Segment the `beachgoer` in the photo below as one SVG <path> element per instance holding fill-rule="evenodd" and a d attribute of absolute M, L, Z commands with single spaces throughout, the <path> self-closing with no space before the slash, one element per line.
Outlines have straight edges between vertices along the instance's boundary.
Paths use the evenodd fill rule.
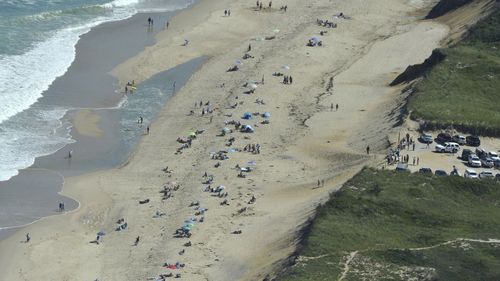
<path fill-rule="evenodd" d="M 30 242 L 31 239 L 30 234 L 31 233 L 27 233 L 26 236 L 26 243 Z"/>
<path fill-rule="evenodd" d="M 125 94 L 129 93 L 128 92 L 128 86 L 125 86 Z"/>
<path fill-rule="evenodd" d="M 166 24 L 166 28 L 167 30 L 169 26 L 169 22 L 167 20 Z"/>
<path fill-rule="evenodd" d="M 413 151 L 415 151 L 415 143 L 413 143 L 412 148 Z"/>
<path fill-rule="evenodd" d="M 152 25 L 152 20 L 150 16 L 148 19 L 148 24 L 149 26 Z"/>
<path fill-rule="evenodd" d="M 73 152 L 73 150 L 70 150 L 68 153 L 68 158 L 72 158 Z"/>
<path fill-rule="evenodd" d="M 227 13 L 228 13 L 226 9 L 224 12 L 225 17 L 226 15 L 227 17 Z"/>
<path fill-rule="evenodd" d="M 264 74 L 262 77 L 261 83 L 264 84 Z"/>
<path fill-rule="evenodd" d="M 137 236 L 135 241 L 134 246 L 137 246 L 140 240 L 140 236 Z"/>
<path fill-rule="evenodd" d="M 369 145 L 368 147 L 367 145 L 366 150 L 366 151 L 369 156 L 370 149 Z"/>
<path fill-rule="evenodd" d="M 338 111 L 339 106 L 340 105 L 336 104 L 336 111 Z"/>
<path fill-rule="evenodd" d="M 173 84 L 173 91 L 175 94 L 176 85 L 176 81 L 174 81 Z"/>
<path fill-rule="evenodd" d="M 289 84 L 292 84 L 293 83 L 293 79 L 291 75 L 289 78 Z"/>
<path fill-rule="evenodd" d="M 228 16 L 232 15 L 231 14 L 231 11 L 229 9 L 228 11 Z"/>
<path fill-rule="evenodd" d="M 149 136 L 150 129 L 149 125 L 148 127 L 147 125 L 147 133 Z"/>
<path fill-rule="evenodd" d="M 272 6 L 272 1 L 270 1 L 269 4 L 269 8 L 273 7 Z"/>
<path fill-rule="evenodd" d="M 417 167 L 419 164 L 419 157 L 417 157 Z"/>
<path fill-rule="evenodd" d="M 247 52 L 250 52 L 251 50 L 251 44 L 249 44 L 247 50 Z"/>
<path fill-rule="evenodd" d="M 331 111 L 333 111 L 333 106 L 334 108 L 333 103 L 331 103 L 331 107 L 330 105 Z"/>

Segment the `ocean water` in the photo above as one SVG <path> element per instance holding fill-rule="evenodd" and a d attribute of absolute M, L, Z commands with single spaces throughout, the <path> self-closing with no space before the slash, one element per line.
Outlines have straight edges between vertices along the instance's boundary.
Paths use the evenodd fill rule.
<path fill-rule="evenodd" d="M 33 164 L 36 157 L 50 154 L 74 141 L 69 133 L 71 125 L 62 119 L 70 108 L 64 108 L 36 103 L 57 77 L 63 76 L 75 58 L 75 47 L 81 35 L 89 32 L 91 28 L 106 22 L 124 20 L 140 12 L 160 12 L 173 11 L 186 8 L 196 0 L 21 0 L 1 0 L 0 6 L 0 67 L 0 181 L 7 180 L 18 173 L 18 170 L 28 167 Z"/>

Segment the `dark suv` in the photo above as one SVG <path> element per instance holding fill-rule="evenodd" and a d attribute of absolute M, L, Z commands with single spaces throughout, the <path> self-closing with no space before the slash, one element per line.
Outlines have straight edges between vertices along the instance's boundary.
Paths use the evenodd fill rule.
<path fill-rule="evenodd" d="M 470 135 L 472 136 L 467 136 L 466 139 L 466 144 L 470 146 L 474 146 L 475 147 L 480 146 L 481 143 L 479 138 L 478 136 Z"/>
<path fill-rule="evenodd" d="M 448 133 L 443 133 L 445 132 L 438 134 L 437 139 L 436 137 L 436 142 L 443 144 L 446 142 L 451 142 L 452 140 L 452 136 Z"/>
<path fill-rule="evenodd" d="M 464 161 L 468 161 L 468 159 L 469 155 L 473 154 L 472 150 L 468 149 L 463 149 L 462 152 L 461 159 Z"/>

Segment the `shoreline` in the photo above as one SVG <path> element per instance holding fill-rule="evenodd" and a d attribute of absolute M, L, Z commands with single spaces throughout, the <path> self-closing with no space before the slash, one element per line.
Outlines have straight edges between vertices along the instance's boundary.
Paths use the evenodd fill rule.
<path fill-rule="evenodd" d="M 378 109 L 388 104 L 400 89 L 387 89 L 385 81 L 410 62 L 417 61 L 435 47 L 448 30 L 435 23 L 421 24 L 397 14 L 413 10 L 396 0 L 386 0 L 383 5 L 398 7 L 380 17 L 372 16 L 378 10 L 371 5 L 358 11 L 360 3 L 335 3 L 348 14 L 354 14 L 353 21 L 339 21 L 340 29 L 330 31 L 336 35 L 325 37 L 325 48 L 303 47 L 308 35 L 318 31 L 310 10 L 308 19 L 298 17 L 300 12 L 291 10 L 275 40 L 262 42 L 251 40 L 267 29 L 275 28 L 288 14 L 275 11 L 265 14 L 248 9 L 247 3 L 234 2 L 230 5 L 233 15 L 225 18 L 209 13 L 208 20 L 183 33 L 202 42 L 208 36 L 214 37 L 202 45 L 193 40 L 184 50 L 174 43 L 178 36 L 159 42 L 113 71 L 122 82 L 133 73 L 137 81 L 192 56 L 207 55 L 209 59 L 163 109 L 151 127 L 151 134 L 142 138 L 126 164 L 120 167 L 69 178 L 62 194 L 79 199 L 83 205 L 75 213 L 48 219 L 27 228 L 32 233 L 36 233 L 31 244 L 21 249 L 14 236 L 0 243 L 0 261 L 9 280 L 17 280 L 21 276 L 71 276 L 77 280 L 91 280 L 97 277 L 113 280 L 118 276 L 126 276 L 134 280 L 161 273 L 161 261 L 185 260 L 189 265 L 183 273 L 190 280 L 212 279 L 224 280 L 264 278 L 282 258 L 290 254 L 294 247 L 293 238 L 294 229 L 304 221 L 313 207 L 363 165 L 377 160 L 363 155 L 363 141 L 391 129 L 385 126 L 375 126 L 364 135 L 359 133 L 385 117 Z M 215 135 L 225 120 L 240 117 L 245 110 L 252 112 L 270 110 L 273 119 L 269 125 L 257 124 L 262 120 L 256 117 L 256 133 L 247 139 L 236 132 L 238 148 L 255 141 L 262 144 L 264 154 L 232 153 L 219 170 L 213 169 L 214 162 L 207 158 L 210 152 L 225 148 Z M 197 200 L 209 208 L 206 223 L 197 224 L 192 246 L 182 258 L 175 253 L 181 249 L 181 241 L 171 238 L 170 234 L 187 218 L 193 216 L 194 209 L 185 206 Z M 226 184 L 230 191 L 230 207 L 219 207 L 219 201 L 201 192 L 200 178 L 204 171 L 217 174 L 215 184 Z M 174 155 L 177 145 L 175 138 L 197 129 L 205 130 L 194 143 L 192 148 Z M 160 201 L 157 192 L 168 181 L 178 181 L 182 187 L 167 204 Z M 249 43 L 256 58 L 243 64 L 240 71 L 233 73 L 224 72 L 244 51 Z M 284 65 L 290 65 L 296 83 L 287 87 L 270 74 Z M 245 179 L 238 179 L 230 167 L 250 162 L 258 158 L 256 169 Z M 263 72 L 267 81 L 251 97 L 241 95 L 243 82 L 250 80 L 259 81 Z M 213 114 L 214 123 L 199 114 L 200 107 L 192 107 L 200 100 L 209 100 L 216 109 Z M 25 271 L 35 262 L 40 269 L 49 261 L 40 258 L 45 254 L 65 266 L 55 269 Z M 113 232 L 113 222 L 124 216 L 131 227 L 128 232 L 118 234 Z M 411 49 L 406 55 L 404 47 L 411 46 L 413 35 L 425 36 L 424 49 Z M 87 243 L 99 229 L 108 233 L 103 244 L 96 246 Z M 29 255 L 29 261 L 14 265 L 6 261 L 5 250 L 15 253 L 12 260 L 18 260 L 19 255 Z M 160 225 L 152 217 L 156 208 L 165 211 L 168 216 Z M 329 110 L 329 104 L 340 100 L 343 116 Z M 335 89 L 325 90 L 321 81 L 326 81 L 335 75 Z M 66 247 L 78 248 L 77 252 L 61 257 L 56 253 Z M 409 26 L 395 33 L 406 35 L 397 37 L 392 29 L 400 20 Z M 377 30 L 378 34 L 367 33 L 368 23 L 388 27 Z M 142 237 L 141 247 L 130 249 L 129 245 L 138 234 Z M 334 69 L 320 62 L 328 58 L 344 69 Z M 381 62 L 379 57 L 388 60 L 387 65 L 368 70 L 367 66 Z M 162 61 L 162 56 L 175 56 L 173 60 L 160 65 L 149 60 Z M 130 268 L 122 267 L 125 261 L 146 261 Z M 245 203 L 252 194 L 257 197 L 257 204 L 248 207 Z M 327 183 L 322 189 L 312 188 L 320 177 Z M 256 97 L 266 99 L 266 105 L 251 104 Z M 173 171 L 173 178 L 161 171 L 167 164 Z M 401 56 L 396 58 L 383 56 L 388 49 Z M 242 206 L 247 206 L 248 214 L 234 215 Z M 334 48 L 339 58 L 330 58 L 328 48 Z M 151 203 L 141 207 L 137 201 L 151 198 Z M 189 13 L 207 13 L 194 5 Z M 228 106 L 236 101 L 243 102 L 233 111 Z M 243 234 L 234 236 L 230 232 L 242 228 Z M 301 6 L 300 1 L 292 1 L 289 5 Z M 187 116 L 190 110 L 196 110 L 195 116 Z M 290 53 L 280 53 L 287 46 Z M 145 66 L 152 66 L 146 70 L 137 70 Z M 164 248 L 176 250 L 165 253 Z M 334 5 L 317 0 L 326 6 Z M 220 1 L 217 8 L 228 1 Z M 131 72 L 120 72 L 129 67 Z M 348 59 L 353 53 L 357 59 Z M 262 17 L 258 24 L 255 17 Z"/>
<path fill-rule="evenodd" d="M 167 12 L 139 13 L 125 20 L 100 24 L 82 36 L 75 47 L 76 53 L 75 59 L 64 75 L 57 78 L 39 100 L 28 111 L 51 106 L 65 109 L 66 113 L 61 120 L 63 126 L 58 130 L 64 130 L 65 126 L 70 126 L 69 135 L 74 141 L 68 143 L 51 154 L 36 157 L 33 164 L 26 168 L 19 170 L 19 174 L 8 180 L 0 182 L 1 196 L 5 200 L 6 196 L 24 187 L 19 185 L 31 177 L 30 174 L 36 173 L 42 182 L 54 178 L 90 172 L 100 169 L 109 169 L 121 165 L 132 151 L 136 140 L 130 139 L 131 144 L 124 144 L 120 124 L 114 124 L 124 118 L 118 115 L 126 101 L 117 86 L 116 79 L 107 73 L 116 65 L 132 54 L 137 54 L 147 46 L 154 44 L 154 36 L 163 29 L 163 25 L 150 32 L 143 23 L 148 14 L 169 19 L 179 11 Z M 69 211 L 75 207 L 74 200 L 60 195 L 63 185 L 61 184 L 43 197 L 46 201 L 37 203 L 39 214 L 32 214 L 31 209 L 26 211 L 26 217 L 17 223 L 7 219 L 1 220 L 4 228 L 0 228 L 0 240 L 47 216 L 59 215 L 53 208 L 63 201 Z M 112 151 L 112 147 L 117 145 L 123 147 L 116 151 L 126 156 L 111 156 L 110 160 L 104 160 L 104 156 L 94 153 L 84 155 L 87 162 L 93 157 L 93 162 L 89 164 L 81 163 L 80 159 L 67 159 L 68 150 L 78 154 L 91 148 L 98 148 L 103 152 Z M 28 195 L 19 194 L 16 200 L 24 203 L 34 200 Z M 8 207 L 2 202 L 4 213 L 22 212 L 22 210 Z M 124 36 L 123 34 L 137 35 L 146 34 L 141 40 L 135 40 L 130 36 Z M 29 193 L 36 193 L 39 187 L 33 186 Z M 116 46 L 127 45 L 116 53 Z M 179 88 L 184 83 L 179 81 Z"/>

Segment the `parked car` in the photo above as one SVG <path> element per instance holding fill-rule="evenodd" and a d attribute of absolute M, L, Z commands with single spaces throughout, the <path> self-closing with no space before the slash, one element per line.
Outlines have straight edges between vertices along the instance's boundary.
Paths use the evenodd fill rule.
<path fill-rule="evenodd" d="M 464 161 L 468 161 L 468 159 L 469 155 L 473 154 L 472 150 L 468 149 L 466 149 L 466 148 L 462 150 L 461 159 Z"/>
<path fill-rule="evenodd" d="M 466 169 L 464 175 L 465 178 L 473 179 L 477 179 L 479 177 L 477 172 L 471 169 Z"/>
<path fill-rule="evenodd" d="M 481 159 L 481 166 L 486 168 L 490 168 L 494 167 L 494 163 L 492 159 L 488 157 L 487 158 Z"/>
<path fill-rule="evenodd" d="M 429 168 L 424 167 L 419 169 L 419 173 L 428 174 L 432 174 L 432 170 Z"/>
<path fill-rule="evenodd" d="M 496 161 L 498 159 L 500 159 L 500 158 L 497 152 L 491 151 L 489 153 L 488 151 L 488 156 L 494 161 Z"/>
<path fill-rule="evenodd" d="M 478 147 L 478 148 L 475 149 L 475 154 L 481 159 L 487 158 L 488 154 L 484 149 Z"/>
<path fill-rule="evenodd" d="M 461 145 L 465 145 L 466 143 L 466 137 L 461 135 L 455 135 L 452 137 L 452 141 L 457 143 Z"/>
<path fill-rule="evenodd" d="M 480 146 L 481 142 L 480 143 L 480 138 L 478 136 L 470 135 L 472 136 L 467 136 L 466 139 L 466 144 L 470 146 L 474 146 L 475 147 Z"/>
<path fill-rule="evenodd" d="M 398 163 L 395 170 L 398 171 L 402 172 L 404 171 L 408 171 L 408 164 L 402 163 Z"/>
<path fill-rule="evenodd" d="M 483 179 L 486 178 L 494 178 L 494 176 L 492 172 L 490 171 L 483 171 L 479 173 L 479 178 Z"/>
<path fill-rule="evenodd" d="M 470 154 L 468 160 L 468 165 L 472 167 L 481 167 L 481 163 L 480 158 L 476 155 L 474 154 Z"/>
<path fill-rule="evenodd" d="M 435 170 L 435 173 L 433 173 L 437 176 L 446 176 L 448 175 L 446 171 L 442 170 Z"/>
<path fill-rule="evenodd" d="M 500 159 L 494 161 L 494 166 L 498 168 L 500 168 Z"/>
<path fill-rule="evenodd" d="M 438 152 L 444 153 L 445 152 L 452 153 L 456 153 L 460 148 L 460 147 L 457 143 L 451 142 L 447 142 L 443 145 L 441 145 L 439 144 L 435 146 L 435 151 Z"/>
<path fill-rule="evenodd" d="M 495 175 L 495 179 L 498 181 L 500 181 L 500 173 L 498 173 Z"/>
<path fill-rule="evenodd" d="M 448 133 L 443 133 L 445 132 L 438 134 L 437 139 L 436 137 L 436 142 L 443 144 L 446 142 L 451 142 L 452 140 L 452 136 Z"/>
<path fill-rule="evenodd" d="M 433 138 L 431 134 L 423 133 L 419 138 L 418 140 L 423 143 L 429 144 L 433 142 Z"/>

